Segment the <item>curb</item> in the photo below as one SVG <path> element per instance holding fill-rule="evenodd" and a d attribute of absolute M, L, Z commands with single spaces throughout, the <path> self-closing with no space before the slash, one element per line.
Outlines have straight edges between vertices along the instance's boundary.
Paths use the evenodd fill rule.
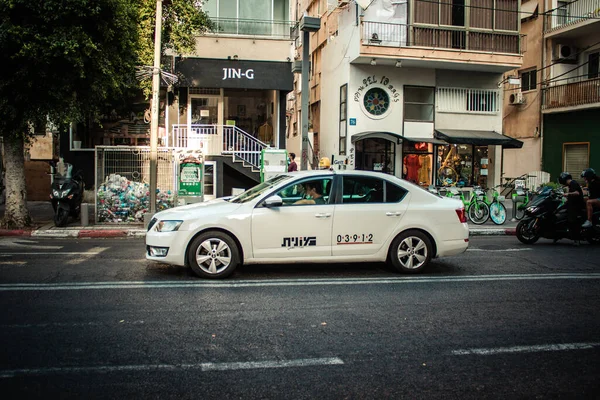
<path fill-rule="evenodd" d="M 25 237 L 31 236 L 33 231 L 31 230 L 18 230 L 0 229 L 0 236 L 27 236 Z"/>
<path fill-rule="evenodd" d="M 97 229 L 99 230 L 85 229 L 77 229 L 57 230 L 53 229 L 39 230 L 12 230 L 0 229 L 0 237 L 27 237 L 50 238 L 104 238 L 119 238 L 124 237 L 141 238 L 145 237 L 146 231 L 143 229 L 117 230 Z"/>
<path fill-rule="evenodd" d="M 512 236 L 516 236 L 516 228 L 487 228 L 489 229 L 481 228 L 476 229 L 470 229 L 469 232 L 470 236 L 505 236 L 503 235 Z"/>

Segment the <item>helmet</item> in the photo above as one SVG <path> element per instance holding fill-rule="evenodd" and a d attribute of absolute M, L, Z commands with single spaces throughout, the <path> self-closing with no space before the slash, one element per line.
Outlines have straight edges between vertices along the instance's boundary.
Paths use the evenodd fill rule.
<path fill-rule="evenodd" d="M 581 177 L 587 179 L 592 179 L 596 177 L 596 175 L 595 170 L 591 168 L 586 168 L 588 169 L 583 170 L 581 174 Z"/>
<path fill-rule="evenodd" d="M 560 184 L 565 185 L 568 183 L 565 181 L 572 179 L 572 175 L 567 172 L 562 172 L 559 176 L 558 180 Z"/>
<path fill-rule="evenodd" d="M 322 157 L 319 161 L 319 168 L 322 169 L 326 169 L 330 167 L 331 165 L 330 159 L 327 157 Z"/>

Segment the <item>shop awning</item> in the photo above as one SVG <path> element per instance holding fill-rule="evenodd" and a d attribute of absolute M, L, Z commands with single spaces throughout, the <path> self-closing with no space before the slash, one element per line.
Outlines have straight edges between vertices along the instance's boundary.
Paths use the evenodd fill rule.
<path fill-rule="evenodd" d="M 402 142 L 403 136 L 397 133 L 390 132 L 372 131 L 362 132 L 351 136 L 351 142 L 354 143 L 361 140 L 368 139 L 376 139 L 374 138 L 385 139 L 399 144 Z"/>
<path fill-rule="evenodd" d="M 434 138 L 421 138 L 403 137 L 403 140 L 415 143 L 430 143 L 440 145 L 448 145 L 448 143 L 442 140 Z"/>
<path fill-rule="evenodd" d="M 525 3 L 522 3 L 521 8 L 521 20 L 523 21 L 537 16 L 538 14 L 538 0 L 531 0 Z"/>
<path fill-rule="evenodd" d="M 498 133 L 493 131 L 463 130 L 456 130 L 446 129 L 440 130 L 436 129 L 434 133 L 435 138 L 439 139 L 452 144 L 467 144 L 483 146 L 488 145 L 501 145 L 505 148 L 521 148 L 523 144 L 521 141 L 515 139 Z"/>

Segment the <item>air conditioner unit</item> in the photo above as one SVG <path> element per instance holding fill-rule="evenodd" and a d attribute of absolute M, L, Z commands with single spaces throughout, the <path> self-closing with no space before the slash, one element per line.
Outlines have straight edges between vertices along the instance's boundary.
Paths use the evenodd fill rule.
<path fill-rule="evenodd" d="M 564 44 L 557 44 L 555 50 L 555 60 L 560 62 L 567 61 L 577 61 L 577 49 L 572 46 Z"/>
<path fill-rule="evenodd" d="M 520 105 L 525 103 L 525 100 L 522 92 L 519 91 L 519 92 L 512 93 L 509 97 L 509 103 L 512 105 Z"/>

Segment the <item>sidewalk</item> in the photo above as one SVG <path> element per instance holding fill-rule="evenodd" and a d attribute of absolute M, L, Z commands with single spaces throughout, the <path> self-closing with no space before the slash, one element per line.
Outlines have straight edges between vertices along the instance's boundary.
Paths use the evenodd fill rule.
<path fill-rule="evenodd" d="M 89 213 L 90 225 L 83 227 L 81 223 L 70 218 L 67 227 L 55 227 L 53 220 L 54 213 L 50 202 L 34 201 L 27 203 L 33 223 L 31 228 L 20 230 L 12 230 L 0 229 L 0 236 L 22 236 L 52 238 L 104 238 L 127 237 L 145 237 L 146 230 L 142 224 L 127 224 L 109 223 L 96 225 L 94 220 L 95 212 L 94 204 L 90 204 Z M 515 235 L 515 231 L 518 221 L 511 221 L 512 209 L 512 202 L 504 202 L 507 209 L 507 218 L 505 224 L 497 225 L 490 220 L 481 225 L 475 225 L 469 221 L 470 236 L 509 235 Z M 0 207 L 0 216 L 4 216 L 4 206 L 3 203 Z"/>

